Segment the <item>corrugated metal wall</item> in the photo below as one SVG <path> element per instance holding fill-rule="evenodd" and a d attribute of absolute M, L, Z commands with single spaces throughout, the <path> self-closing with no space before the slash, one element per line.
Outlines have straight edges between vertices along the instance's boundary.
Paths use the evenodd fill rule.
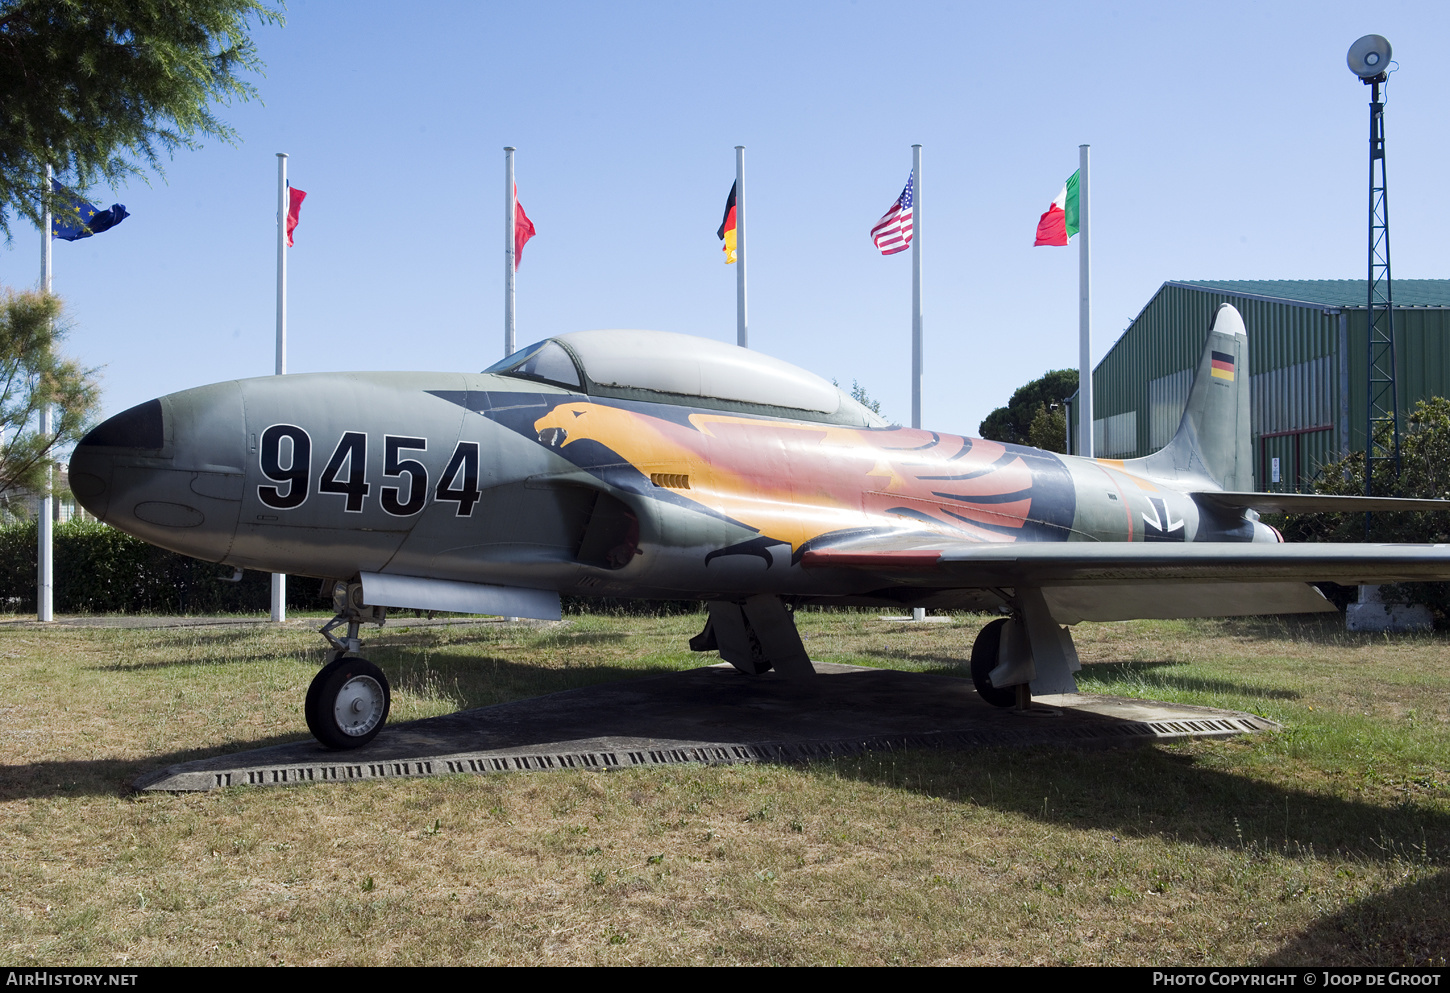
<path fill-rule="evenodd" d="M 1395 309 L 1397 403 L 1403 417 L 1421 399 L 1433 396 L 1450 396 L 1450 309 L 1434 308 Z M 1366 424 L 1367 313 L 1362 309 L 1347 312 L 1349 348 L 1348 352 L 1349 408 L 1347 428 L 1349 450 L 1363 450 Z"/>
<path fill-rule="evenodd" d="M 1249 332 L 1256 487 L 1269 490 L 1308 489 L 1323 463 L 1364 445 L 1366 322 L 1364 309 L 1339 311 L 1313 305 L 1252 299 L 1199 288 L 1164 285 L 1094 371 L 1094 427 L 1101 457 L 1125 458 L 1145 455 L 1163 446 L 1176 429 L 1212 314 L 1225 301 L 1239 308 Z M 1396 309 L 1397 371 L 1401 412 L 1411 409 L 1417 399 L 1450 393 L 1450 309 Z"/>

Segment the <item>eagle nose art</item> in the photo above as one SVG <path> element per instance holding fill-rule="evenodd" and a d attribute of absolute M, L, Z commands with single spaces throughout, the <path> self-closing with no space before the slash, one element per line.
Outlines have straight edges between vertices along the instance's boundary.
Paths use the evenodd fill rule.
<path fill-rule="evenodd" d="M 158 545 L 203 559 L 220 560 L 226 556 L 235 533 L 242 497 L 245 440 L 242 425 L 240 392 L 235 384 L 222 384 L 151 400 L 116 415 L 92 430 L 74 449 L 69 470 L 70 487 L 82 507 L 102 521 Z"/>

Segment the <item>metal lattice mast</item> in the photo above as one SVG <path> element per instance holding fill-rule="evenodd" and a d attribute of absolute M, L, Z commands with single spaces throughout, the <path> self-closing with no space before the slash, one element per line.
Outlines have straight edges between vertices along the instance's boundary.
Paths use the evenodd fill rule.
<path fill-rule="evenodd" d="M 1400 446 L 1396 375 L 1389 231 L 1381 86 L 1386 80 L 1386 74 L 1381 73 L 1363 81 L 1373 89 L 1370 107 L 1370 147 L 1367 305 L 1368 373 L 1365 493 L 1373 496 L 1374 471 L 1378 464 L 1392 462 L 1397 478 L 1400 471 Z"/>

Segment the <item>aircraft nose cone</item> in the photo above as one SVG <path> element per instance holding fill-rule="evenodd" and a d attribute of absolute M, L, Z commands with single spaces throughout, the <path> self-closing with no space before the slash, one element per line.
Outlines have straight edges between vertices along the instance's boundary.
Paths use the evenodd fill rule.
<path fill-rule="evenodd" d="M 69 469 L 70 487 L 82 507 L 102 521 L 152 543 L 196 557 L 215 561 L 224 558 L 234 536 L 242 493 L 244 428 L 239 388 L 233 383 L 183 392 L 144 403 L 116 415 L 92 430 L 75 448 Z"/>
<path fill-rule="evenodd" d="M 75 448 L 70 462 L 69 479 L 70 488 L 83 508 L 99 519 L 106 519 L 111 491 L 110 481 L 117 456 L 133 456 L 159 458 L 164 444 L 164 424 L 161 401 L 154 399 L 113 416 L 87 434 Z"/>

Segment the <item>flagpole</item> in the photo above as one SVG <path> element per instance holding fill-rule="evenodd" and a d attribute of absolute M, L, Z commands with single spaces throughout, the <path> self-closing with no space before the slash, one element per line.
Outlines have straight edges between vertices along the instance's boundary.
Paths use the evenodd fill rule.
<path fill-rule="evenodd" d="M 38 539 L 37 618 L 40 622 L 53 622 L 53 525 L 52 518 L 53 508 L 51 494 L 52 470 L 48 452 L 45 473 L 45 490 L 40 502 L 37 524 Z M 46 164 L 44 196 L 47 204 L 43 212 L 41 289 L 44 294 L 52 293 L 52 217 L 48 204 L 52 186 L 53 174 L 52 165 Z M 53 431 L 53 417 L 51 404 L 45 403 L 40 410 L 40 431 L 47 439 Z"/>
<path fill-rule="evenodd" d="M 746 222 L 744 168 L 744 145 L 735 146 L 737 174 L 736 183 L 736 207 L 737 297 L 737 345 L 748 348 L 747 291 L 746 268 Z"/>
<path fill-rule="evenodd" d="M 919 429 L 921 424 L 923 361 L 922 272 L 922 144 L 913 144 L 912 241 L 912 258 L 913 264 L 912 287 L 912 427 Z"/>
<path fill-rule="evenodd" d="M 913 144 L 912 198 L 912 389 L 912 428 L 921 428 L 923 361 L 922 272 L 922 144 Z M 912 621 L 921 622 L 925 620 L 925 608 L 915 607 L 912 611 Z"/>
<path fill-rule="evenodd" d="M 504 357 L 514 354 L 515 349 L 515 285 L 516 267 L 515 249 L 517 217 L 514 162 L 515 147 L 504 147 L 506 161 L 505 222 L 505 290 L 504 313 Z"/>
<path fill-rule="evenodd" d="M 1090 203 L 1089 184 L 1090 145 L 1082 144 L 1080 148 L 1080 160 L 1078 194 L 1079 198 L 1079 252 L 1080 342 L 1078 409 L 1079 427 L 1079 453 L 1089 458 L 1094 457 L 1091 339 L 1091 276 L 1089 230 Z"/>
<path fill-rule="evenodd" d="M 278 162 L 277 258 L 275 375 L 286 374 L 286 225 L 289 208 L 287 185 L 287 153 L 276 153 Z M 273 572 L 271 588 L 271 622 L 282 623 L 286 618 L 286 574 Z"/>

